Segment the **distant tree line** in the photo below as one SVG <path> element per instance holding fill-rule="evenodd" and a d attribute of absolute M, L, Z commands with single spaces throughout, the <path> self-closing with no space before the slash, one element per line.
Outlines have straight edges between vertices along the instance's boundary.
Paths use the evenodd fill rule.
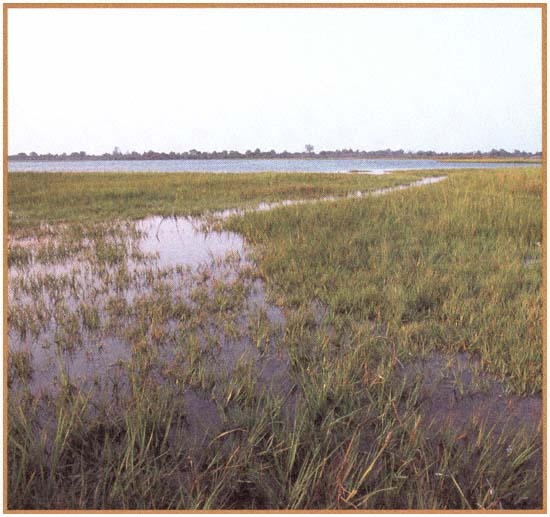
<path fill-rule="evenodd" d="M 278 152 L 274 150 L 264 151 L 257 149 L 244 152 L 223 150 L 210 152 L 193 149 L 183 152 L 158 152 L 150 150 L 142 153 L 134 152 L 123 152 L 117 147 L 110 153 L 105 153 L 98 155 L 88 154 L 84 151 L 58 154 L 38 154 L 32 151 L 28 154 L 24 152 L 8 156 L 9 160 L 16 161 L 74 161 L 97 160 L 199 160 L 236 159 L 263 159 L 332 158 L 336 159 L 349 158 L 383 158 L 406 159 L 454 159 L 509 158 L 542 158 L 542 152 L 530 153 L 525 151 L 515 150 L 511 152 L 503 149 L 493 149 L 488 152 L 456 152 L 414 151 L 394 150 L 390 149 L 371 151 L 344 149 L 314 152 L 312 145 L 308 144 L 305 152 L 290 152 L 286 151 Z"/>

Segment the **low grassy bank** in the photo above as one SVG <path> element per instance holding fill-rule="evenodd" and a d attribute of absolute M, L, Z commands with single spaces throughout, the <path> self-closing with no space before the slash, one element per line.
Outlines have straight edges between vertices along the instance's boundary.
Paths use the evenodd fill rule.
<path fill-rule="evenodd" d="M 155 189 L 153 179 L 113 175 L 117 196 L 96 188 L 99 175 L 81 184 L 68 174 L 57 179 L 70 195 L 52 200 L 56 188 L 9 180 L 14 236 L 10 245 L 9 311 L 8 500 L 9 509 L 233 509 L 336 509 L 349 510 L 448 509 L 483 510 L 538 509 L 542 507 L 541 403 L 542 369 L 542 221 L 540 168 L 450 172 L 443 182 L 381 196 L 283 208 L 236 217 L 222 224 L 245 235 L 254 245 L 252 263 L 232 254 L 191 272 L 182 266 L 167 266 L 141 252 L 139 228 L 123 218 L 174 210 L 163 207 L 162 199 L 178 200 L 176 214 L 264 201 L 259 194 L 299 198 L 310 195 L 285 175 L 275 175 L 286 187 L 277 193 L 256 178 L 196 177 L 197 196 L 171 174 Z M 340 181 L 362 182 L 360 188 L 380 188 L 403 180 L 402 175 L 349 177 Z M 129 181 L 144 182 L 139 194 L 124 201 Z M 330 194 L 329 175 L 311 181 Z M 109 215 L 93 214 L 93 205 L 103 206 Z M 55 225 L 46 232 L 37 225 L 42 221 Z M 218 182 L 210 198 L 205 185 Z M 407 176 L 413 180 L 428 173 L 421 171 Z"/>
<path fill-rule="evenodd" d="M 542 158 L 485 158 L 445 158 L 437 159 L 437 161 L 443 162 L 466 163 L 497 163 L 508 164 L 506 163 L 515 164 L 542 164 Z"/>

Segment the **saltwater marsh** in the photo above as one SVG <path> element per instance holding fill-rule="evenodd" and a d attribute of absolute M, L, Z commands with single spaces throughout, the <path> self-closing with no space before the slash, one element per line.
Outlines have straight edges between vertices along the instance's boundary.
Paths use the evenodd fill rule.
<path fill-rule="evenodd" d="M 313 174 L 208 175 L 204 174 L 19 174 L 9 176 L 8 381 L 8 503 L 10 509 L 529 509 L 542 507 L 542 192 L 540 168 L 461 171 L 414 171 L 380 176 Z M 357 196 L 357 191 L 376 191 L 444 175 L 447 180 L 373 196 Z M 324 203 L 305 202 L 325 197 Z"/>

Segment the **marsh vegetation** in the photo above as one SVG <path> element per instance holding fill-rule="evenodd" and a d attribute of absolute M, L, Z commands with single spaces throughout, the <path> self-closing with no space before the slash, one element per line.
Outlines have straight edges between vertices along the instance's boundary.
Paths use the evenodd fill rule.
<path fill-rule="evenodd" d="M 9 177 L 8 388 L 8 504 L 10 509 L 531 509 L 542 508 L 542 188 L 540 167 L 463 171 L 417 171 L 380 176 L 315 174 L 16 174 Z M 413 183 L 430 176 L 433 184 L 383 191 L 384 195 L 355 195 Z M 324 197 L 324 203 L 304 202 Z"/>

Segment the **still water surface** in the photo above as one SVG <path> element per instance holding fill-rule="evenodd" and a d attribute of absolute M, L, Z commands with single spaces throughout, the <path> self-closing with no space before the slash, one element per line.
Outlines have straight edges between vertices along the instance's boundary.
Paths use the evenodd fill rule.
<path fill-rule="evenodd" d="M 20 172 L 24 171 L 35 172 L 202 172 L 225 173 L 274 172 L 307 172 L 340 173 L 356 171 L 377 174 L 399 170 L 428 169 L 473 168 L 491 168 L 530 165 L 521 163 L 512 164 L 465 162 L 441 162 L 434 160 L 345 159 L 233 159 L 231 160 L 127 160 L 105 161 L 40 161 L 32 162 L 10 161 L 8 165 L 9 172 Z"/>

